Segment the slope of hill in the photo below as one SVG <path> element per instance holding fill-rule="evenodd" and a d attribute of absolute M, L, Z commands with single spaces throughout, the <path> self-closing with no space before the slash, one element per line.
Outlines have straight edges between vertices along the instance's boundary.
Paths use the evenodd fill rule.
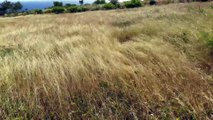
<path fill-rule="evenodd" d="M 78 14 L 42 15 L 33 15 L 10 18 L 0 18 L 0 119 L 76 119 L 183 119 L 213 119 L 213 95 L 212 60 L 211 49 L 207 46 L 207 42 L 213 38 L 213 11 L 211 3 L 192 3 L 190 4 L 175 4 L 124 10 L 100 11 L 82 13 Z"/>

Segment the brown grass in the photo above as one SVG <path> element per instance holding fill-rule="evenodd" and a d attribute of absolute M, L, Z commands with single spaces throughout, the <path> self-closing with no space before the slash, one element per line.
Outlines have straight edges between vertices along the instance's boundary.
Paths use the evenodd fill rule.
<path fill-rule="evenodd" d="M 110 119 L 200 119 L 213 119 L 213 98 L 212 59 L 209 54 L 209 50 L 206 45 L 206 41 L 200 38 L 200 33 L 205 32 L 213 34 L 213 10 L 209 7 L 212 3 L 193 3 L 191 4 L 174 4 L 155 7 L 146 7 L 137 9 L 104 11 L 88 12 L 80 14 L 42 15 L 31 15 L 22 17 L 6 18 L 0 18 L 0 119 Z M 203 8 L 197 8 L 198 4 Z"/>

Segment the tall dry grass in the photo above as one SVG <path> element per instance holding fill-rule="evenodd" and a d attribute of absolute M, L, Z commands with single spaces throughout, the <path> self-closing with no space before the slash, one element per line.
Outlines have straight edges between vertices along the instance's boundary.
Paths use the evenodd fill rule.
<path fill-rule="evenodd" d="M 148 7 L 136 9 L 126 10 L 88 12 L 81 14 L 39 15 L 31 15 L 22 17 L 6 18 L 0 18 L 0 118 L 4 119 L 114 119 L 213 119 L 213 97 L 212 59 L 209 54 L 209 50 L 206 45 L 206 41 L 200 38 L 200 32 L 213 33 L 213 10 L 209 7 L 211 3 L 193 3 L 191 4 L 174 4 L 157 7 Z"/>

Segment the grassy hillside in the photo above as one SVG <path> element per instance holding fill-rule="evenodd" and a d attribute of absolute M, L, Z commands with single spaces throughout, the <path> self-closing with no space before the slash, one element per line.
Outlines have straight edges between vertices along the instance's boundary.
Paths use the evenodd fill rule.
<path fill-rule="evenodd" d="M 213 119 L 213 71 L 212 50 L 207 44 L 213 37 L 213 14 L 212 3 L 192 3 L 190 4 L 174 4 L 134 9 L 90 12 L 77 14 L 43 15 L 33 15 L 10 18 L 0 18 L 0 119 L 90 119 L 165 119 Z"/>

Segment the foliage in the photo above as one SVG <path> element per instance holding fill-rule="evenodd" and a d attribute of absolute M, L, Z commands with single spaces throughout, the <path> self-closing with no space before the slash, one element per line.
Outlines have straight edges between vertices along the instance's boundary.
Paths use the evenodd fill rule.
<path fill-rule="evenodd" d="M 111 3 L 115 5 L 119 3 L 118 0 L 110 0 L 110 4 Z"/>
<path fill-rule="evenodd" d="M 0 16 L 1 14 L 4 15 L 6 13 L 18 12 L 17 11 L 22 9 L 23 6 L 22 5 L 20 2 L 16 2 L 14 3 L 7 1 L 3 1 L 5 2 L 0 3 Z"/>
<path fill-rule="evenodd" d="M 11 10 L 12 8 L 12 3 L 8 1 L 5 1 L 1 3 L 0 6 L 0 10 L 2 14 L 4 14 L 8 12 L 8 10 Z"/>
<path fill-rule="evenodd" d="M 92 4 L 105 4 L 106 3 L 105 0 L 97 0 Z"/>
<path fill-rule="evenodd" d="M 42 11 L 44 12 L 42 13 L 52 13 L 52 9 L 46 9 Z"/>
<path fill-rule="evenodd" d="M 150 0 L 149 4 L 152 5 L 156 5 L 156 0 Z"/>
<path fill-rule="evenodd" d="M 13 10 L 16 11 L 21 10 L 23 7 L 21 3 L 19 2 L 17 2 L 13 4 Z"/>
<path fill-rule="evenodd" d="M 69 6 L 71 7 L 67 8 L 67 11 L 71 13 L 78 12 L 82 12 L 87 10 L 87 8 L 83 6 Z"/>
<path fill-rule="evenodd" d="M 82 5 L 83 5 L 84 1 L 85 0 L 79 0 L 79 4 Z"/>
<path fill-rule="evenodd" d="M 78 6 L 78 11 L 76 12 L 83 12 L 88 10 L 88 8 L 84 6 Z"/>
<path fill-rule="evenodd" d="M 102 6 L 101 5 L 97 5 L 95 4 L 91 6 L 90 5 L 89 10 L 94 11 L 103 9 L 102 8 Z"/>
<path fill-rule="evenodd" d="M 71 6 L 67 8 L 67 11 L 71 13 L 78 12 L 78 7 L 76 6 Z"/>
<path fill-rule="evenodd" d="M 107 3 L 103 5 L 103 8 L 107 10 L 111 9 L 115 9 L 116 8 L 114 4 L 111 3 Z"/>
<path fill-rule="evenodd" d="M 213 35 L 212 35 L 208 32 L 200 32 L 200 40 L 207 42 L 208 46 L 213 50 Z"/>
<path fill-rule="evenodd" d="M 66 4 L 65 7 L 76 6 L 76 4 Z"/>
<path fill-rule="evenodd" d="M 124 1 L 124 5 L 126 8 L 130 8 L 141 7 L 142 6 L 142 2 L 141 4 L 140 0 L 133 0 L 125 2 Z"/>
<path fill-rule="evenodd" d="M 63 5 L 63 3 L 61 2 L 56 1 L 54 2 L 53 3 L 55 7 L 59 6 L 57 7 L 62 7 Z"/>
<path fill-rule="evenodd" d="M 59 14 L 64 12 L 65 11 L 64 7 L 53 7 L 52 10 L 53 13 Z"/>
<path fill-rule="evenodd" d="M 42 14 L 44 12 L 40 9 L 36 9 L 35 12 L 37 14 Z"/>

